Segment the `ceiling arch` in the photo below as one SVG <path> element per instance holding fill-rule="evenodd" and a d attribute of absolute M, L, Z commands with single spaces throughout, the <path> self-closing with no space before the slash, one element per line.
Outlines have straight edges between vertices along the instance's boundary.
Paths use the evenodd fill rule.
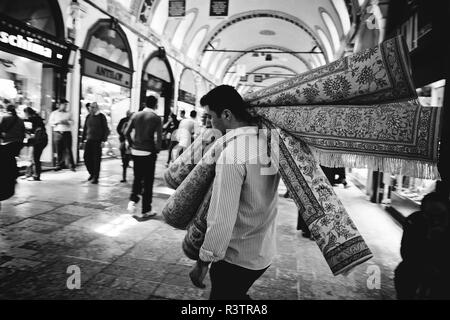
<path fill-rule="evenodd" d="M 202 42 L 206 36 L 209 29 L 209 27 L 207 26 L 202 26 L 197 32 L 190 43 L 187 49 L 187 54 L 188 58 L 192 59 L 196 59 L 196 54 Z"/>
<path fill-rule="evenodd" d="M 277 19 L 291 23 L 298 27 L 311 37 L 317 46 L 322 49 L 321 45 L 313 31 L 303 22 L 299 18 L 295 17 L 283 12 L 274 11 L 270 10 L 257 10 L 249 12 L 244 12 L 231 17 L 211 31 L 210 36 L 204 41 L 202 46 L 203 48 L 202 53 L 207 47 L 209 42 L 215 39 L 218 35 L 231 26 L 235 24 L 246 20 L 258 18 L 272 18 Z"/>
<path fill-rule="evenodd" d="M 172 38 L 172 45 L 177 49 L 181 49 L 182 46 L 187 32 L 188 32 L 189 28 L 194 24 L 194 20 L 195 20 L 198 14 L 198 9 L 192 9 L 187 12 L 186 11 L 186 16 L 178 23 L 177 28 L 176 28 Z"/>
<path fill-rule="evenodd" d="M 338 50 L 340 46 L 340 38 L 337 26 L 328 12 L 324 9 L 320 7 L 319 10 L 321 17 L 323 20 L 327 30 L 331 38 L 331 41 L 333 45 L 334 51 Z"/>
<path fill-rule="evenodd" d="M 257 46 L 251 47 L 243 49 L 243 51 L 254 51 L 273 50 L 277 50 L 281 52 L 283 52 L 290 51 L 285 47 L 284 47 L 273 45 L 259 45 Z M 312 69 L 312 64 L 305 58 L 298 55 L 289 53 L 290 54 L 286 54 L 293 57 L 298 60 L 305 65 L 308 70 Z M 240 53 L 234 57 L 228 64 L 225 70 L 229 70 L 232 66 L 236 64 L 236 62 L 244 56 L 247 55 L 251 55 L 251 53 Z"/>
<path fill-rule="evenodd" d="M 286 70 L 292 73 L 292 74 L 296 74 L 296 71 L 286 66 L 274 65 L 268 65 L 266 66 L 257 67 L 248 71 L 250 72 L 248 73 L 253 73 L 257 71 L 260 71 L 267 68 L 277 68 Z"/>

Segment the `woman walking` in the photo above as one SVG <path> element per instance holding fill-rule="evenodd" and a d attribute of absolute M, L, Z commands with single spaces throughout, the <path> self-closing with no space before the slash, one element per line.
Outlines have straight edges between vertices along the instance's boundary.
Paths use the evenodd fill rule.
<path fill-rule="evenodd" d="M 39 116 L 35 110 L 30 107 L 26 107 L 24 111 L 26 118 L 26 122 L 31 122 L 31 129 L 26 130 L 26 133 L 31 136 L 28 141 L 29 144 L 32 148 L 32 160 L 30 165 L 27 169 L 27 174 L 28 180 L 40 181 L 41 170 L 41 163 L 40 158 L 44 149 L 48 143 L 48 137 L 43 119 Z"/>

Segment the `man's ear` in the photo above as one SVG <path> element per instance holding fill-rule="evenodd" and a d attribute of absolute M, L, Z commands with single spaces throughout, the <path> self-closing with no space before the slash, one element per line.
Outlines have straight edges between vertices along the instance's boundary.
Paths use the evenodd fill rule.
<path fill-rule="evenodd" d="M 222 113 L 223 120 L 224 119 L 225 119 L 229 121 L 233 120 L 232 119 L 232 115 L 233 116 L 230 110 L 228 109 L 224 109 Z"/>

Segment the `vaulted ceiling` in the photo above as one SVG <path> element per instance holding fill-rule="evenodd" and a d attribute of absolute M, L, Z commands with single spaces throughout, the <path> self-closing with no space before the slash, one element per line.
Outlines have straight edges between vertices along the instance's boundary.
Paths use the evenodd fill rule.
<path fill-rule="evenodd" d="M 184 54 L 185 58 L 195 62 L 217 80 L 237 86 L 241 92 L 259 88 L 287 78 L 291 76 L 320 66 L 335 59 L 343 41 L 350 31 L 355 12 L 364 0 L 229 0 L 228 16 L 224 18 L 209 17 L 209 0 L 186 0 L 186 14 L 184 18 L 168 18 L 168 0 L 126 0 L 134 8 L 137 18 L 154 32 L 169 42 L 171 46 Z M 245 72 L 247 77 L 239 77 Z"/>

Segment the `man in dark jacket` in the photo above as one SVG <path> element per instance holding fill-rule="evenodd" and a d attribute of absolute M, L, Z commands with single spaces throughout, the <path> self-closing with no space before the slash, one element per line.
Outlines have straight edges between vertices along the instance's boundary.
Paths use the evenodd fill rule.
<path fill-rule="evenodd" d="M 94 102 L 89 105 L 89 114 L 86 118 L 83 132 L 82 141 L 85 142 L 85 146 L 84 159 L 86 167 L 90 175 L 88 179 L 93 184 L 98 184 L 101 163 L 102 151 L 102 143 L 106 141 L 110 132 L 105 115 L 100 112 L 97 103 Z"/>
<path fill-rule="evenodd" d="M 116 130 L 119 136 L 120 145 L 120 149 L 122 162 L 123 171 L 122 172 L 122 180 L 119 182 L 126 182 L 127 170 L 128 166 L 129 168 L 129 163 L 131 159 L 131 152 L 127 141 L 126 140 L 125 134 L 124 134 L 129 121 L 130 120 L 133 113 L 129 110 L 128 110 L 125 117 L 120 120 Z"/>
<path fill-rule="evenodd" d="M 152 210 L 152 194 L 153 184 L 157 154 L 161 150 L 162 136 L 162 123 L 161 119 L 154 111 L 157 107 L 157 98 L 149 95 L 146 99 L 146 105 L 144 109 L 133 115 L 128 125 L 125 133 L 127 140 L 131 146 L 131 151 L 133 162 L 134 180 L 130 197 L 130 201 L 128 205 L 128 210 L 135 218 L 142 219 L 148 218 L 157 215 Z M 142 188 L 143 183 L 142 215 L 136 214 L 136 205 L 139 201 Z M 131 133 L 134 129 L 134 139 L 131 138 Z"/>

